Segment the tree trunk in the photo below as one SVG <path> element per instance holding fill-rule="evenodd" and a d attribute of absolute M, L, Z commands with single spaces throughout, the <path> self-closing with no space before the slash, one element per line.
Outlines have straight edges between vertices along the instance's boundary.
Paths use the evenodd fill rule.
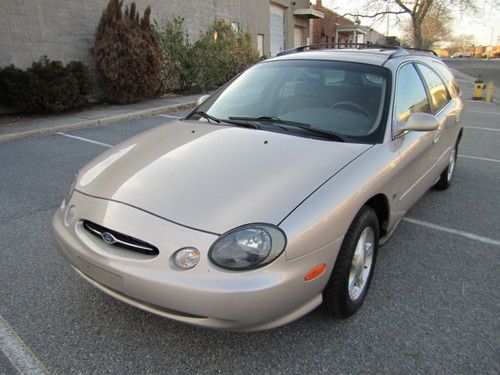
<path fill-rule="evenodd" d="M 416 17 L 412 16 L 413 32 L 413 40 L 414 48 L 423 48 L 422 27 L 423 19 L 419 17 Z"/>

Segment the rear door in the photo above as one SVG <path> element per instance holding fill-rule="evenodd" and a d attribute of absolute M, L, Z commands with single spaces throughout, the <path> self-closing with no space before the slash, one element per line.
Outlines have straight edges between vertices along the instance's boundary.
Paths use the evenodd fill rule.
<path fill-rule="evenodd" d="M 430 156 L 432 164 L 430 173 L 437 178 L 442 171 L 447 165 L 453 142 L 452 138 L 454 131 L 453 127 L 456 122 L 456 111 L 451 110 L 451 96 L 444 82 L 435 71 L 428 66 L 421 63 L 416 63 L 417 67 L 421 74 L 426 86 L 431 102 L 432 112 L 436 117 L 440 125 L 438 130 L 434 131 L 434 147 L 432 148 Z"/>

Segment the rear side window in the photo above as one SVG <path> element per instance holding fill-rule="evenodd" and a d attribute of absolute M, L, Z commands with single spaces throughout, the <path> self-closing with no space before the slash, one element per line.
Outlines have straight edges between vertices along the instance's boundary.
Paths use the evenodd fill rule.
<path fill-rule="evenodd" d="M 448 87 L 449 91 L 453 91 L 458 95 L 460 95 L 461 90 L 457 80 L 455 78 L 448 68 L 444 65 L 442 63 L 434 62 L 432 65 L 433 67 L 445 82 Z"/>
<path fill-rule="evenodd" d="M 430 113 L 430 107 L 427 95 L 422 81 L 418 73 L 412 64 L 406 64 L 398 71 L 396 86 L 395 109 L 395 120 L 404 122 L 409 118 L 412 113 L 421 112 Z"/>
<path fill-rule="evenodd" d="M 324 75 L 325 85 L 334 85 L 344 81 L 345 77 L 345 71 L 343 70 L 331 69 L 325 69 L 323 73 Z"/>
<path fill-rule="evenodd" d="M 420 71 L 428 87 L 434 109 L 435 112 L 437 112 L 447 105 L 451 98 L 449 93 L 442 79 L 432 70 L 426 66 L 421 64 L 417 64 Z"/>

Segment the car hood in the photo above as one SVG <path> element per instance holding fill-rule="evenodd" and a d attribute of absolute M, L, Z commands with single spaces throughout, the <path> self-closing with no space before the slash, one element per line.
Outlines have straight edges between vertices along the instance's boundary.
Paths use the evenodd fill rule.
<path fill-rule="evenodd" d="M 209 232 L 220 234 L 240 225 L 253 222 L 263 222 L 277 224 L 321 184 L 370 147 L 369 145 L 344 143 L 307 138 L 280 133 L 236 127 L 229 127 L 189 121 L 176 121 L 150 130 L 124 142 L 106 152 L 84 167 L 79 174 L 76 190 L 97 197 L 125 203 L 182 225 Z"/>

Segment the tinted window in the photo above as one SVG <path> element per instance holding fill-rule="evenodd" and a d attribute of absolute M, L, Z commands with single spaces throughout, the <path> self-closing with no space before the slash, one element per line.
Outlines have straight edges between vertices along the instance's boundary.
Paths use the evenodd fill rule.
<path fill-rule="evenodd" d="M 421 79 L 415 68 L 412 64 L 407 64 L 400 69 L 397 77 L 395 105 L 395 120 L 402 121 L 406 121 L 411 114 L 417 112 L 423 112 L 430 113 L 430 107 L 427 95 Z"/>
<path fill-rule="evenodd" d="M 443 81 L 436 73 L 426 66 L 421 64 L 417 64 L 420 70 L 428 87 L 434 109 L 434 112 L 437 112 L 445 106 L 451 99 L 449 94 Z"/>

